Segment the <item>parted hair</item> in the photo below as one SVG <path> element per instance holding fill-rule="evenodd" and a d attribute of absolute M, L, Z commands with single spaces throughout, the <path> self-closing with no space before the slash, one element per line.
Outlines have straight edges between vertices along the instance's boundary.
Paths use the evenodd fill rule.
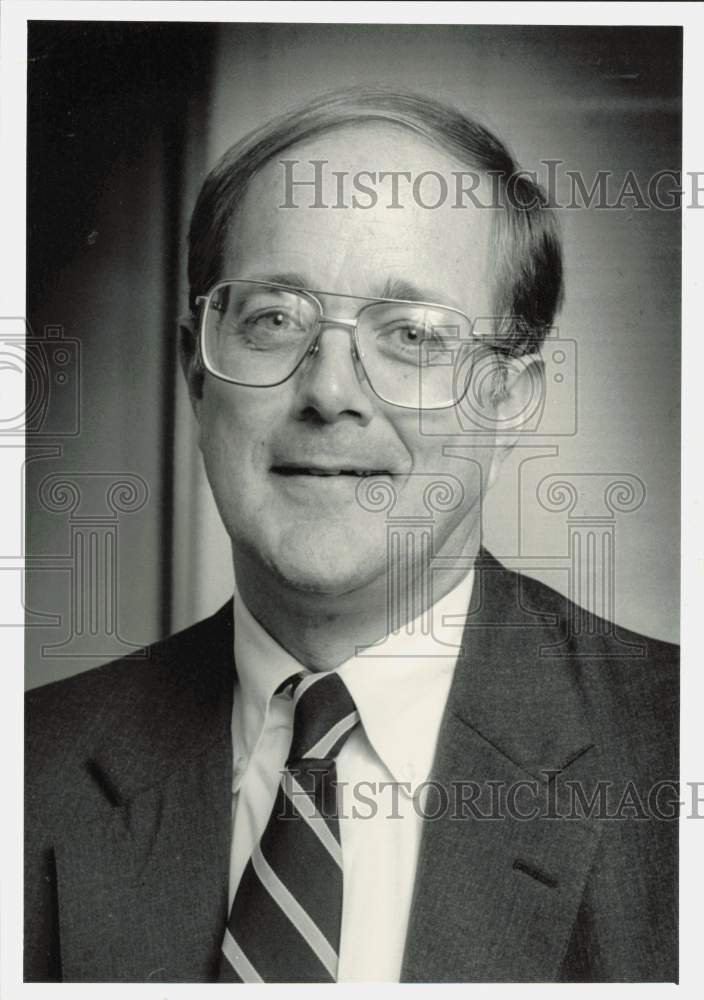
<path fill-rule="evenodd" d="M 563 291 L 562 247 L 556 218 L 541 187 L 522 171 L 505 144 L 486 127 L 449 105 L 418 94 L 375 88 L 352 88 L 330 93 L 272 119 L 230 147 L 205 179 L 192 214 L 188 238 L 189 306 L 195 315 L 195 297 L 204 294 L 221 276 L 222 263 L 230 225 L 251 179 L 272 159 L 304 141 L 339 128 L 367 122 L 384 122 L 409 129 L 448 153 L 474 171 L 491 176 L 499 197 L 493 207 L 494 286 L 492 297 L 497 332 L 501 332 L 500 349 L 517 356 L 536 349 L 543 340 L 561 302 Z"/>

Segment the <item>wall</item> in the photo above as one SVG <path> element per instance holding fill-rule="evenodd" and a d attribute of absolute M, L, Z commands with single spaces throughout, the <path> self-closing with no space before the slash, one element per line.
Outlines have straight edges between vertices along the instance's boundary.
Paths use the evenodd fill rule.
<path fill-rule="evenodd" d="M 181 207 L 189 203 L 188 178 L 196 170 L 203 147 L 197 134 L 203 115 L 200 103 L 206 93 L 212 31 L 198 26 L 64 22 L 35 22 L 29 25 L 27 315 L 38 357 L 49 358 L 45 371 L 39 366 L 41 392 L 47 375 L 49 408 L 27 437 L 26 499 L 27 607 L 26 657 L 28 684 L 44 683 L 128 653 L 170 631 L 171 624 L 173 441 L 176 371 L 176 317 L 179 307 L 183 231 Z M 71 354 L 66 364 L 56 364 L 57 332 Z M 37 371 L 29 366 L 28 399 L 34 391 Z"/>

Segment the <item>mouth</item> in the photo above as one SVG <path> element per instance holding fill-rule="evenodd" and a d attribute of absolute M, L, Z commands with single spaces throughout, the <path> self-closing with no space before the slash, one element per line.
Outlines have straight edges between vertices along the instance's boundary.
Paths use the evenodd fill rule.
<path fill-rule="evenodd" d="M 286 477 L 310 476 L 315 477 L 341 477 L 366 478 L 374 476 L 389 476 L 392 474 L 387 470 L 344 465 L 338 466 L 321 466 L 313 465 L 309 466 L 295 465 L 274 465 L 271 470 L 276 474 Z"/>

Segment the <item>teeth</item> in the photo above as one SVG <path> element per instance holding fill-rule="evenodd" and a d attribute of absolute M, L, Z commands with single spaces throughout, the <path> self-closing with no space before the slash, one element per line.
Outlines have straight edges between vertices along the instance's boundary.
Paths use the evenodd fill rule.
<path fill-rule="evenodd" d="M 381 474 L 373 470 L 364 470 L 342 469 L 331 470 L 309 469 L 305 469 L 306 473 L 315 476 L 329 476 L 350 475 L 354 475 L 360 478 L 365 478 L 374 475 Z"/>
<path fill-rule="evenodd" d="M 326 469 L 306 467 L 287 467 L 283 466 L 278 468 L 279 474 L 292 475 L 308 475 L 322 477 L 331 477 L 343 475 L 353 475 L 359 478 L 367 478 L 371 476 L 385 475 L 386 473 L 382 470 L 364 470 L 348 468 L 336 468 Z"/>

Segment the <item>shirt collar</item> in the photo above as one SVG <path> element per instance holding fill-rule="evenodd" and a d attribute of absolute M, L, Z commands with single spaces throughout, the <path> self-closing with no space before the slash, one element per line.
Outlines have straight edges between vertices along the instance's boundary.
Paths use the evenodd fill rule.
<path fill-rule="evenodd" d="M 305 670 L 253 617 L 244 603 L 235 582 L 233 602 L 234 620 L 234 651 L 239 697 L 234 700 L 232 725 L 239 756 L 247 760 L 253 752 L 265 726 L 271 700 L 282 683 L 294 674 Z"/>
<path fill-rule="evenodd" d="M 416 787 L 430 775 L 440 725 L 456 664 L 466 614 L 472 593 L 474 574 L 473 569 L 428 611 L 372 647 L 360 650 L 336 669 L 346 684 L 355 702 L 367 738 L 395 781 Z M 242 766 L 250 758 L 265 727 L 271 701 L 280 685 L 294 674 L 308 671 L 273 639 L 248 611 L 235 584 L 234 603 L 234 651 L 240 697 L 235 699 L 232 722 Z"/>

